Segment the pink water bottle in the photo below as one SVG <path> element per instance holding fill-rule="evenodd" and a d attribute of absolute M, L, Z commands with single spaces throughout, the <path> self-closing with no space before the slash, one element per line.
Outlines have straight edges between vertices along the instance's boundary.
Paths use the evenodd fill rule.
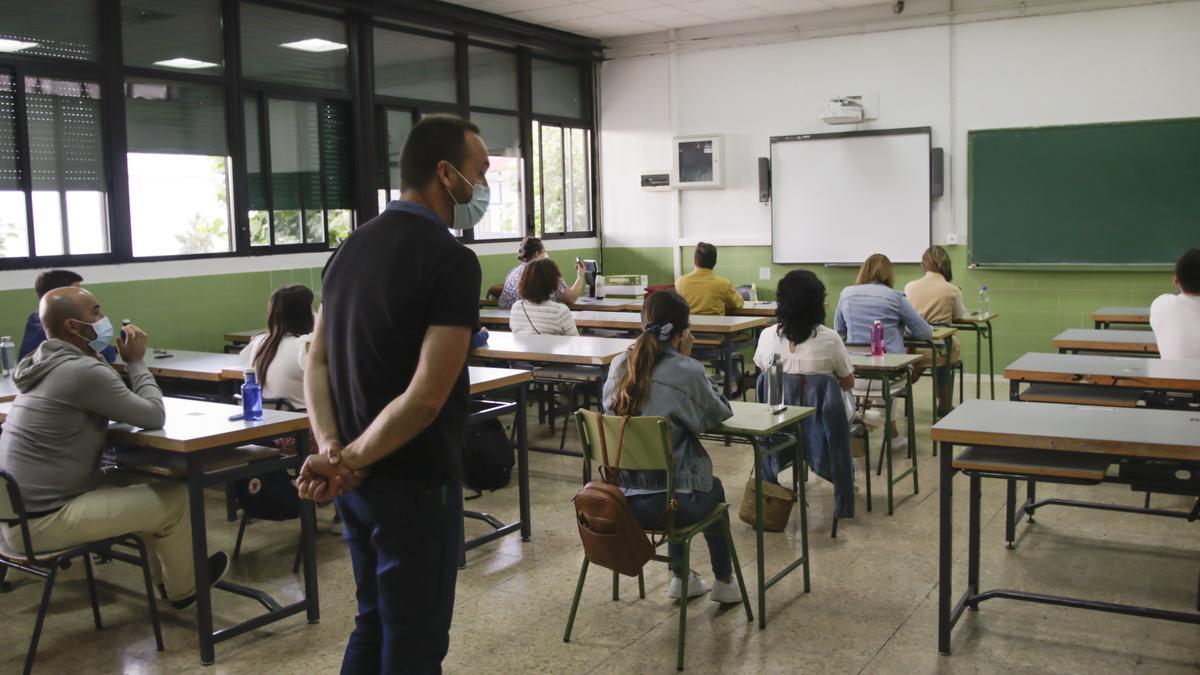
<path fill-rule="evenodd" d="M 871 356 L 883 356 L 885 352 L 884 339 L 884 329 L 881 321 L 877 320 L 873 322 L 871 333 Z"/>

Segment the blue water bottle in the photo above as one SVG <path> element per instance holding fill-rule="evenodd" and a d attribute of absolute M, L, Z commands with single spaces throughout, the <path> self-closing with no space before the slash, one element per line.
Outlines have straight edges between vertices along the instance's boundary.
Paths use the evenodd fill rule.
<path fill-rule="evenodd" d="M 257 382 L 256 372 L 255 368 L 246 368 L 244 372 L 245 383 L 241 387 L 244 419 L 250 421 L 261 420 L 263 415 L 261 386 Z"/>
<path fill-rule="evenodd" d="M 871 355 L 876 357 L 884 355 L 885 349 L 884 328 L 881 321 L 877 320 L 873 322 L 871 330 Z"/>

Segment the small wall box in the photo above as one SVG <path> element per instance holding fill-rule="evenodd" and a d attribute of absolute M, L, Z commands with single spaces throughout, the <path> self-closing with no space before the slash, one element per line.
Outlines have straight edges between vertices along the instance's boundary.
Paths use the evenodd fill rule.
<path fill-rule="evenodd" d="M 674 138 L 673 171 L 676 189 L 710 189 L 723 187 L 723 137 L 719 135 L 699 135 Z"/>

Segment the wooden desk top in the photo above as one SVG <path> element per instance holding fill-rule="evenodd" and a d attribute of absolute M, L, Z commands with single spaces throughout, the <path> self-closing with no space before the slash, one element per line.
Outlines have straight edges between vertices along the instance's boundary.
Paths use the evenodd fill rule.
<path fill-rule="evenodd" d="M 111 424 L 107 438 L 112 442 L 141 447 L 150 447 L 173 452 L 187 453 L 219 447 L 246 443 L 300 431 L 309 428 L 305 413 L 265 410 L 261 420 L 250 422 L 242 420 L 230 421 L 229 417 L 243 410 L 237 406 L 186 399 L 166 397 L 164 401 L 166 412 L 166 422 L 162 430 L 144 430 L 124 424 Z M 0 403 L 0 424 L 5 420 L 13 403 Z"/>
<path fill-rule="evenodd" d="M 1063 331 L 1054 338 L 1052 344 L 1056 349 L 1073 349 L 1103 351 L 1144 353 L 1158 353 L 1158 348 L 1153 331 L 1137 330 L 1113 330 L 1076 328 Z"/>
<path fill-rule="evenodd" d="M 166 351 L 173 356 L 166 358 L 155 358 L 156 355 L 148 351 L 145 360 L 150 371 L 155 377 L 172 378 L 209 382 L 217 382 L 228 379 L 241 379 L 244 366 L 239 354 L 199 352 L 172 349 Z M 120 360 L 112 365 L 119 371 L 124 372 L 124 364 Z M 231 377 L 229 373 L 236 371 L 236 377 Z"/>
<path fill-rule="evenodd" d="M 1170 360 L 1112 356 L 1038 353 L 1027 353 L 1004 369 L 1005 379 L 1033 382 L 1062 383 L 1078 383 L 1139 389 L 1166 389 L 1174 391 L 1200 391 L 1200 359 L 1188 359 Z"/>
<path fill-rule="evenodd" d="M 1148 307 L 1102 307 L 1093 312 L 1092 317 L 1093 321 L 1109 322 L 1133 324 L 1148 324 L 1150 311 Z"/>
<path fill-rule="evenodd" d="M 736 316 L 714 316 L 692 315 L 690 319 L 691 328 L 694 333 L 716 333 L 727 334 L 765 326 L 769 323 L 765 318 Z M 584 311 L 572 313 L 578 327 L 626 330 L 642 330 L 641 315 L 633 312 L 603 312 Z"/>
<path fill-rule="evenodd" d="M 510 310 L 503 310 L 496 308 L 480 308 L 480 324 L 486 327 L 503 327 L 507 328 L 509 326 Z"/>
<path fill-rule="evenodd" d="M 885 354 L 879 358 L 865 354 L 850 352 L 850 362 L 856 372 L 881 372 L 898 373 L 924 358 L 918 354 Z"/>
<path fill-rule="evenodd" d="M 616 312 L 641 312 L 641 300 L 629 298 L 598 298 L 580 297 L 576 302 L 569 305 L 570 309 L 582 311 L 588 310 Z"/>
<path fill-rule="evenodd" d="M 951 325 L 964 324 L 970 324 L 979 325 L 994 320 L 1001 315 L 996 312 L 981 313 L 979 312 L 971 312 L 951 322 Z"/>
<path fill-rule="evenodd" d="M 248 344 L 255 336 L 267 332 L 265 328 L 255 329 L 225 333 L 223 337 L 224 341 L 231 344 Z"/>
<path fill-rule="evenodd" d="M 496 307 L 498 303 L 498 300 L 494 298 L 481 298 L 479 302 L 481 308 L 484 307 Z"/>
<path fill-rule="evenodd" d="M 767 404 L 739 401 L 730 401 L 734 415 L 722 423 L 720 427 L 711 433 L 717 434 L 730 433 L 763 436 L 768 435 L 795 424 L 800 420 L 815 413 L 815 408 L 800 406 L 787 406 L 785 410 L 777 414 L 770 414 Z"/>
<path fill-rule="evenodd" d="M 518 384 L 532 380 L 532 372 L 528 370 L 469 366 L 470 390 L 471 395 L 481 394 L 506 388 Z"/>
<path fill-rule="evenodd" d="M 13 400 L 20 393 L 11 377 L 2 377 L 0 380 L 0 402 L 7 402 Z"/>
<path fill-rule="evenodd" d="M 490 333 L 488 344 L 470 353 L 475 357 L 504 360 L 529 361 L 540 363 L 558 363 L 580 365 L 607 365 L 618 355 L 627 350 L 634 343 L 631 339 L 581 336 L 515 335 L 507 332 Z"/>
<path fill-rule="evenodd" d="M 745 301 L 743 306 L 733 312 L 734 315 L 747 316 L 756 316 L 775 317 L 777 314 L 777 303 L 772 301 L 759 301 L 755 302 L 749 301 Z"/>
<path fill-rule="evenodd" d="M 1189 411 L 1133 409 L 992 400 L 967 400 L 931 427 L 931 439 L 959 444 L 1012 447 L 1071 452 L 1085 452 L 1129 456 L 1200 461 L 1200 413 Z"/>

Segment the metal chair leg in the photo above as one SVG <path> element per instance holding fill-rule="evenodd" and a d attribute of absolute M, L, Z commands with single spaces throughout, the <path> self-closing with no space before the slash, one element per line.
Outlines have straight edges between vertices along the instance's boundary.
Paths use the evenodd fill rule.
<path fill-rule="evenodd" d="M 244 534 L 249 518 L 248 514 L 243 511 L 243 515 L 241 519 L 237 535 L 236 537 L 234 550 L 232 556 L 232 560 L 238 560 L 240 555 L 240 550 L 242 545 Z"/>
<path fill-rule="evenodd" d="M 0 565 L 0 593 L 9 593 L 13 588 L 12 584 L 6 580 L 9 567 Z"/>
<path fill-rule="evenodd" d="M 31 640 L 24 667 L 24 675 L 30 675 L 36 654 L 37 647 L 40 637 L 54 584 L 60 564 L 56 561 L 51 567 L 45 579 L 45 586 L 39 607 Z"/>
<path fill-rule="evenodd" d="M 689 579 L 691 575 L 690 566 L 690 540 L 684 542 L 682 566 L 683 572 L 681 593 L 680 597 L 679 624 L 677 640 L 677 670 L 681 672 L 684 668 L 684 662 L 686 638 L 686 629 L 687 609 L 689 601 Z"/>
<path fill-rule="evenodd" d="M 303 540 L 298 545 L 295 555 L 292 572 L 294 575 L 299 573 L 303 554 Z"/>
<path fill-rule="evenodd" d="M 748 622 L 753 622 L 753 615 L 747 589 L 743 579 L 740 564 L 732 536 L 728 511 L 726 511 L 723 520 L 722 525 L 725 537 L 729 543 L 733 569 L 737 580 Z"/>
<path fill-rule="evenodd" d="M 152 625 L 158 652 L 165 650 L 154 590 L 149 568 L 150 564 L 144 543 L 139 537 L 135 540 L 140 558 Z"/>
<path fill-rule="evenodd" d="M 612 574 L 612 601 L 619 601 L 619 574 L 615 570 Z"/>
<path fill-rule="evenodd" d="M 83 558 L 86 577 L 92 608 L 95 627 L 98 631 L 103 628 L 100 613 L 92 561 L 90 554 L 83 554 Z"/>
<path fill-rule="evenodd" d="M 570 638 L 577 612 L 585 580 L 588 572 L 589 562 L 585 556 L 582 564 L 566 627 L 564 632 L 563 639 L 564 642 L 570 642 Z"/>

